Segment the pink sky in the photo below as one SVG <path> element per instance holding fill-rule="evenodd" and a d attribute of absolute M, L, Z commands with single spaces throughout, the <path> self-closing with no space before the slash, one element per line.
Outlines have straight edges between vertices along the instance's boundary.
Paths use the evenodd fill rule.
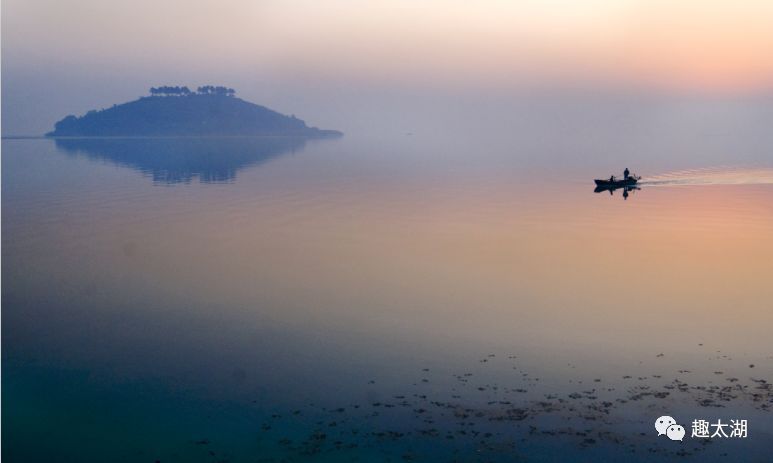
<path fill-rule="evenodd" d="M 242 0 L 208 1 L 194 0 L 107 2 L 96 0 L 8 0 L 3 3 L 4 53 L 14 63 L 58 62 L 63 66 L 130 65 L 141 68 L 182 68 L 223 67 L 234 72 L 259 72 L 279 75 L 300 72 L 345 80 L 408 83 L 416 81 L 488 86 L 512 85 L 536 81 L 631 84 L 683 89 L 745 90 L 770 87 L 773 82 L 773 2 L 765 0 L 685 1 L 647 0 L 534 0 L 512 1 L 398 0 L 263 1 Z"/>

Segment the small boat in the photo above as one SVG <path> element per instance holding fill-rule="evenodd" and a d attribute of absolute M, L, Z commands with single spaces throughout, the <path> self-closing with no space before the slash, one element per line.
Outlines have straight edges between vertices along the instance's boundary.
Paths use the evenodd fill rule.
<path fill-rule="evenodd" d="M 630 176 L 627 178 L 621 179 L 617 179 L 613 177 L 609 179 L 596 179 L 594 180 L 597 187 L 608 188 L 616 188 L 635 185 L 641 177 L 635 176 Z"/>

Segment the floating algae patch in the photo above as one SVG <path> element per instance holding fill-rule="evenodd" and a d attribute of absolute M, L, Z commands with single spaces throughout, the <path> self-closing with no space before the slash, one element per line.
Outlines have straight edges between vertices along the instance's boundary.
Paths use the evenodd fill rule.
<path fill-rule="evenodd" d="M 415 381 L 379 400 L 356 402 L 342 400 L 340 404 L 310 407 L 301 411 L 267 416 L 261 428 L 266 442 L 275 442 L 279 448 L 274 451 L 282 460 L 295 461 L 313 457 L 332 458 L 341 461 L 425 461 L 432 458 L 450 461 L 555 461 L 580 461 L 625 455 L 629 461 L 650 461 L 654 454 L 664 460 L 691 458 L 702 461 L 714 461 L 731 449 L 748 455 L 759 455 L 766 436 L 759 434 L 746 441 L 689 438 L 679 445 L 657 438 L 652 423 L 665 412 L 677 416 L 689 430 L 691 419 L 720 417 L 726 423 L 731 417 L 748 419 L 760 433 L 770 425 L 773 402 L 773 383 L 753 368 L 737 368 L 737 377 L 720 370 L 708 371 L 663 368 L 660 372 L 614 377 L 575 378 L 569 388 L 549 393 L 543 384 L 557 381 L 549 377 L 514 380 L 526 373 L 519 369 L 513 377 L 493 381 L 479 370 L 453 373 L 451 390 L 439 391 L 429 388 L 421 379 L 427 379 L 429 383 L 444 382 L 449 378 L 436 377 L 434 368 L 417 371 Z M 485 362 L 483 369 L 510 370 L 512 360 L 499 359 Z M 378 387 L 368 382 L 364 387 Z"/>

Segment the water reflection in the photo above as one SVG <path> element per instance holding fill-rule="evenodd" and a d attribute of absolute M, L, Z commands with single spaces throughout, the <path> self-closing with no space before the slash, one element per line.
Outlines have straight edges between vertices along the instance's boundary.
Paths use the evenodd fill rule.
<path fill-rule="evenodd" d="M 91 159 L 107 161 L 137 170 L 151 177 L 155 183 L 168 184 L 189 183 L 197 177 L 201 183 L 225 183 L 234 181 L 238 170 L 254 165 L 258 165 L 285 154 L 300 152 L 305 148 L 306 139 L 287 137 L 262 137 L 226 138 L 215 137 L 211 138 L 86 138 L 56 139 L 56 147 L 68 155 L 77 156 L 85 156 Z"/>
<path fill-rule="evenodd" d="M 447 147 L 454 140 L 345 140 L 334 146 L 310 142 L 304 154 L 240 173 L 240 182 L 220 189 L 197 181 L 184 188 L 148 188 L 145 179 L 100 165 L 108 161 L 160 176 L 157 180 L 211 178 L 219 160 L 236 170 L 292 150 L 264 148 L 269 140 L 64 140 L 66 157 L 48 140 L 3 140 L 3 390 L 10 445 L 2 450 L 22 461 L 138 461 L 204 461 L 253 461 L 256 455 L 276 460 L 424 460 L 509 461 L 534 455 L 542 461 L 650 461 L 655 447 L 660 461 L 675 461 L 674 451 L 686 450 L 702 461 L 722 461 L 725 442 L 662 447 L 649 421 L 663 414 L 712 419 L 724 410 L 753 424 L 753 431 L 773 429 L 767 407 L 773 360 L 770 355 L 773 194 L 768 174 L 670 171 L 670 163 L 649 165 L 645 183 L 633 215 L 628 204 L 588 195 L 589 177 L 601 167 L 528 166 L 508 157 L 519 145 L 471 156 L 465 146 Z M 766 435 L 760 432 L 733 451 L 743 461 L 760 461 Z M 559 188 L 544 189 L 544 171 L 569 180 Z"/>
<path fill-rule="evenodd" d="M 605 185 L 601 186 L 597 186 L 594 190 L 595 193 L 599 193 L 607 191 L 612 196 L 616 190 L 621 189 L 623 190 L 622 195 L 624 200 L 628 199 L 630 192 L 642 189 L 639 187 L 634 185 L 618 186 Z"/>

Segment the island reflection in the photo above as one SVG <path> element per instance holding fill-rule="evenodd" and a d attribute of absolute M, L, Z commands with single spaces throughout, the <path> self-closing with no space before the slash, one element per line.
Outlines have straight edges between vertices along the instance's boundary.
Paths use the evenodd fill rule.
<path fill-rule="evenodd" d="M 151 177 L 154 183 L 163 184 L 191 183 L 196 177 L 202 183 L 229 183 L 235 180 L 237 171 L 252 166 L 259 165 L 286 154 L 300 152 L 305 148 L 306 139 L 301 137 L 196 137 L 192 138 L 61 138 L 54 140 L 59 150 L 70 156 L 84 156 L 93 160 L 103 160 L 139 171 Z"/>

